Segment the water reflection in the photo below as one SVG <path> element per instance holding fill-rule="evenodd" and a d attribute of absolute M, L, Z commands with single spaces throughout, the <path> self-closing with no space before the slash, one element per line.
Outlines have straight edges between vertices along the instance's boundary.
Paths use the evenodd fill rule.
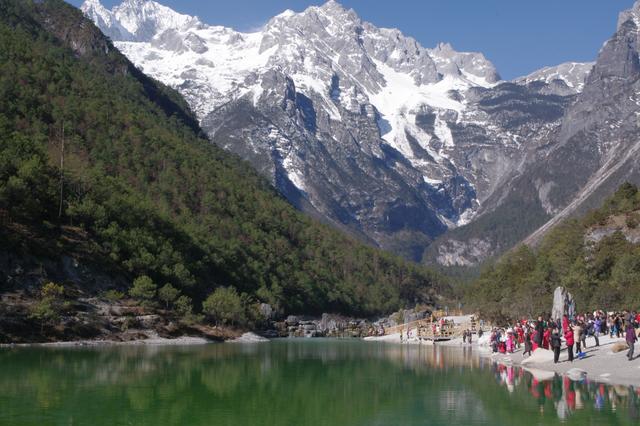
<path fill-rule="evenodd" d="M 132 424 L 325 425 L 556 424 L 559 419 L 571 424 L 638 424 L 638 390 L 631 387 L 603 385 L 585 380 L 576 382 L 547 373 L 500 365 L 480 356 L 471 348 L 450 348 L 434 346 L 406 346 L 345 340 L 280 341 L 256 345 L 223 344 L 192 347 L 137 347 L 52 349 L 34 348 L 0 350 L 0 425 L 69 424 Z"/>
<path fill-rule="evenodd" d="M 518 388 L 526 389 L 537 404 L 541 413 L 551 409 L 560 420 L 566 420 L 571 416 L 582 410 L 610 411 L 614 412 L 621 409 L 627 413 L 627 418 L 635 423 L 640 421 L 639 408 L 639 402 L 640 388 L 629 386 L 610 386 L 586 379 L 575 381 L 566 376 L 559 376 L 553 373 L 535 370 L 527 370 L 516 367 L 494 363 L 490 366 L 496 382 L 505 387 L 511 394 Z"/>

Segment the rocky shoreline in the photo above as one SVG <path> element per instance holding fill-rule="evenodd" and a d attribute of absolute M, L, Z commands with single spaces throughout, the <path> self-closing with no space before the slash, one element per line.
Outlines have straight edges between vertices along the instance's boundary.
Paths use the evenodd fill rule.
<path fill-rule="evenodd" d="M 195 338 L 218 342 L 236 339 L 249 330 L 266 338 L 289 337 L 345 337 L 358 338 L 368 336 L 382 329 L 428 317 L 432 309 L 426 306 L 398 311 L 384 318 L 355 318 L 332 313 L 325 313 L 319 316 L 292 315 L 284 316 L 271 306 L 264 303 L 260 305 L 261 320 L 254 326 L 236 327 L 210 325 L 198 315 L 180 316 L 172 309 L 163 309 L 159 303 L 145 304 L 126 296 L 127 280 L 119 275 L 101 274 L 98 268 L 87 262 L 80 263 L 71 256 L 62 256 L 59 261 L 33 256 L 20 257 L 0 248 L 0 344 L 66 344 L 71 341 L 80 344 L 120 344 L 130 342 Z M 43 282 L 64 282 L 64 294 L 54 320 L 35 319 L 34 310 L 40 299 L 39 295 Z M 108 294 L 119 294 L 115 299 Z"/>
<path fill-rule="evenodd" d="M 261 338 L 363 338 L 377 333 L 385 328 L 427 317 L 431 311 L 425 308 L 398 311 L 390 316 L 377 319 L 354 318 L 337 314 L 324 313 L 319 317 L 290 315 L 283 318 L 277 317 L 269 305 L 262 305 L 266 320 L 261 326 L 250 329 L 225 326 L 213 326 L 201 321 L 181 318 L 171 311 L 158 308 L 141 306 L 131 300 L 111 301 L 98 297 L 78 297 L 55 322 L 44 323 L 33 318 L 29 313 L 34 300 L 26 291 L 0 294 L 0 347 L 30 344 L 67 346 L 75 345 L 160 344 L 184 344 L 234 341 L 248 331 Z"/>

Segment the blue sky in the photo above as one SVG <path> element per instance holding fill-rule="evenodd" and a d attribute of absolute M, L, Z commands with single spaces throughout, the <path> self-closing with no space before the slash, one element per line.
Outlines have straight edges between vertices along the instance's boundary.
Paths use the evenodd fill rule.
<path fill-rule="evenodd" d="M 343 5 L 354 9 L 365 20 L 378 26 L 398 28 L 404 33 L 415 38 L 425 47 L 434 47 L 439 41 L 450 42 L 457 51 L 481 51 L 495 64 L 503 78 L 509 79 L 526 74 L 547 65 L 554 65 L 568 61 L 590 61 L 595 59 L 601 46 L 614 32 L 619 12 L 632 6 L 634 0 L 342 0 Z M 204 23 L 228 26 L 243 31 L 259 28 L 271 17 L 286 9 L 303 10 L 309 5 L 322 4 L 324 1 L 294 0 L 221 0 L 215 1 L 193 0 L 158 0 L 162 3 L 182 13 L 199 16 Z M 103 0 L 104 5 L 109 8 L 121 0 Z M 72 4 L 79 6 L 83 0 L 71 0 Z"/>

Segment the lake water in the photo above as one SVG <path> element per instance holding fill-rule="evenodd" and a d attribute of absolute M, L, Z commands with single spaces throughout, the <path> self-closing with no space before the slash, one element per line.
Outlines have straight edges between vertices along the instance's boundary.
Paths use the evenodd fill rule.
<path fill-rule="evenodd" d="M 218 344 L 184 347 L 32 348 L 0 349 L 0 425 L 359 425 L 543 425 L 561 423 L 581 425 L 640 425 L 638 392 L 634 388 L 575 382 L 559 378 L 549 381 L 539 381 L 523 370 L 498 366 L 477 354 L 477 350 L 428 346 L 407 346 L 351 340 L 300 339 L 275 341 L 261 344 Z"/>

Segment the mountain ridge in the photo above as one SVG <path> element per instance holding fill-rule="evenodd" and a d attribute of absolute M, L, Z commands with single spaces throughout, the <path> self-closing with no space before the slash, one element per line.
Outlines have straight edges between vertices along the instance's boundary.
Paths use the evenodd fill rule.
<path fill-rule="evenodd" d="M 425 248 L 443 232 L 471 222 L 504 177 L 506 171 L 519 163 L 527 148 L 522 142 L 539 133 L 545 135 L 558 119 L 558 108 L 563 109 L 577 91 L 558 79 L 551 84 L 543 79 L 517 84 L 501 81 L 497 70 L 482 54 L 457 52 L 445 42 L 429 50 L 396 29 L 379 28 L 358 18 L 357 14 L 334 1 L 299 12 L 286 11 L 271 19 L 259 32 L 241 33 L 229 28 L 204 24 L 192 17 L 180 18 L 196 24 L 178 25 L 140 41 L 116 41 L 116 45 L 145 72 L 179 90 L 186 98 L 213 142 L 247 159 L 295 205 L 374 244 L 419 261 Z M 88 16 L 99 2 L 93 0 L 82 7 Z M 549 105 L 551 113 L 542 112 L 539 105 Z"/>

